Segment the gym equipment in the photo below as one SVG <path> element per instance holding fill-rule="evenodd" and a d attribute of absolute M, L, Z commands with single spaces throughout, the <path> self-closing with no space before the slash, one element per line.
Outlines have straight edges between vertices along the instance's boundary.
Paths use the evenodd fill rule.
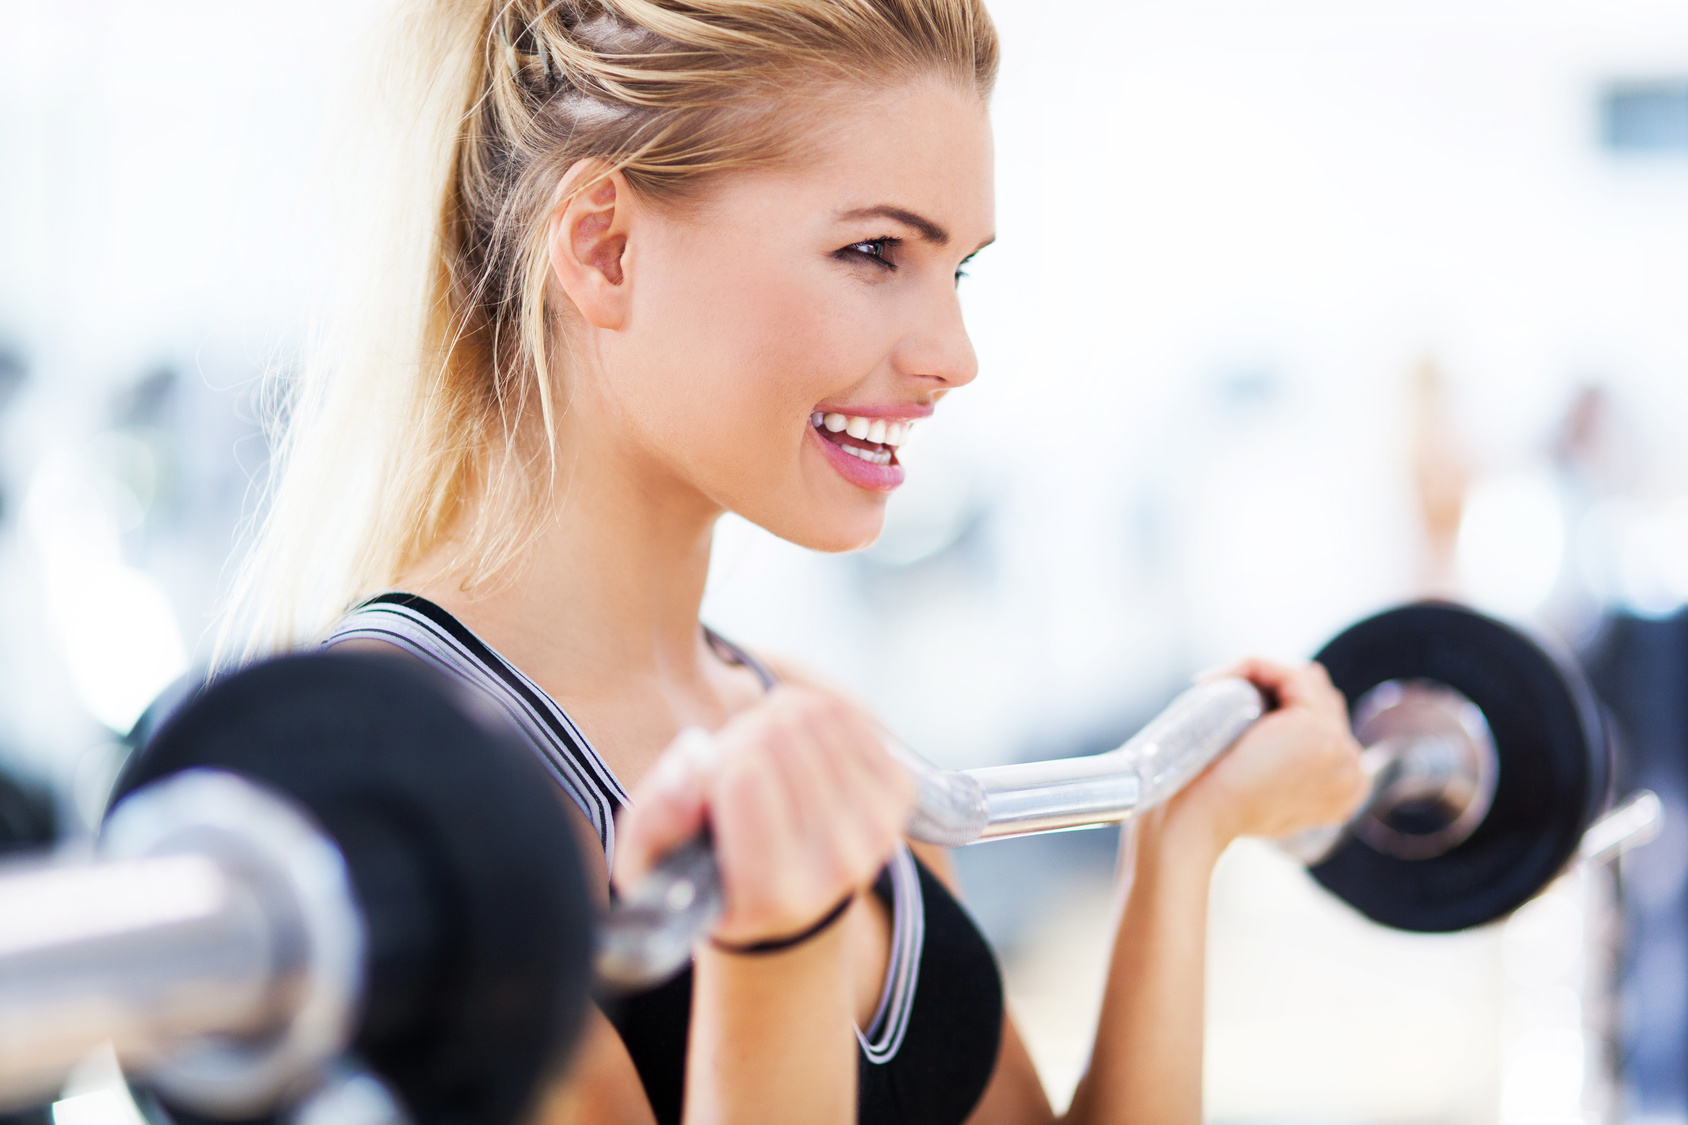
<path fill-rule="evenodd" d="M 1422 602 L 1381 613 L 1346 630 L 1317 655 L 1346 697 L 1372 793 L 1351 822 L 1281 842 L 1324 886 L 1375 921 L 1407 931 L 1443 932 L 1474 927 L 1504 916 L 1532 897 L 1570 861 L 1609 797 L 1610 750 L 1591 695 L 1574 668 L 1514 628 L 1454 604 Z M 1123 747 L 1095 756 L 961 771 L 942 771 L 901 746 L 892 747 L 916 777 L 919 804 L 908 830 L 911 837 L 948 846 L 1118 822 L 1161 804 L 1198 774 L 1268 710 L 1268 704 L 1250 682 L 1223 677 L 1189 689 Z M 694 937 L 708 929 L 720 907 L 718 875 L 705 841 L 695 841 L 668 857 L 602 926 L 597 964 L 599 978 L 620 989 L 648 987 L 685 965 Z M 1648 793 L 1602 825 L 1597 851 L 1614 851 L 1657 829 L 1659 802 Z"/>
<path fill-rule="evenodd" d="M 1404 607 L 1360 622 L 1330 642 L 1317 656 L 1348 700 L 1357 738 L 1380 759 L 1373 798 L 1350 826 L 1350 836 L 1312 869 L 1315 880 L 1377 922 L 1409 931 L 1446 932 L 1468 928 L 1505 916 L 1532 897 L 1564 868 L 1610 797 L 1610 748 L 1591 693 L 1575 669 L 1515 629 L 1453 605 L 1427 604 Z"/>
<path fill-rule="evenodd" d="M 334 653 L 282 658 L 215 681 L 167 721 L 120 779 L 96 860 L 33 863 L 0 869 L 0 1105 L 47 1095 L 89 1048 L 111 1040 L 124 1064 L 182 1120 L 290 1116 L 298 1124 L 334 1118 L 327 1105 L 384 1089 L 395 1099 L 387 1120 L 500 1125 L 517 1120 L 580 1028 L 588 982 L 591 909 L 579 849 L 556 787 L 528 749 L 459 684 L 400 655 Z"/>

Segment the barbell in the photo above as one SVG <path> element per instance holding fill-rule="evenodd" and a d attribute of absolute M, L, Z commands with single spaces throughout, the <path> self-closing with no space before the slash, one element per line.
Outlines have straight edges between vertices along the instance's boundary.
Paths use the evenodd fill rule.
<path fill-rule="evenodd" d="M 1660 802 L 1650 793 L 1636 794 L 1597 833 L 1588 832 L 1610 800 L 1611 751 L 1594 698 L 1574 666 L 1512 626 L 1457 605 L 1429 601 L 1388 610 L 1346 629 L 1316 655 L 1346 699 L 1372 790 L 1350 822 L 1280 842 L 1326 888 L 1374 921 L 1408 931 L 1445 932 L 1471 928 L 1503 917 L 1539 892 L 1581 849 L 1608 852 L 1649 839 L 1658 829 Z M 1270 708 L 1246 679 L 1223 677 L 1185 691 L 1139 733 L 1116 750 L 1091 756 L 957 771 L 940 770 L 902 746 L 892 746 L 917 781 L 917 809 L 907 829 L 910 837 L 947 846 L 1120 822 L 1165 802 L 1229 747 Z M 681 968 L 721 907 L 720 878 L 705 838 L 669 855 L 605 920 L 599 935 L 597 973 L 608 986 L 628 990 L 650 987 Z"/>

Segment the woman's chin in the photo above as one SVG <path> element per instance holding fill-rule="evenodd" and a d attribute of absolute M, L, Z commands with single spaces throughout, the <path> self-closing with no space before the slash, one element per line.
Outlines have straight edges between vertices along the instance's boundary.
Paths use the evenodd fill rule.
<path fill-rule="evenodd" d="M 752 520 L 776 536 L 804 548 L 825 553 L 845 553 L 871 547 L 880 536 L 884 523 L 884 500 L 880 499 L 865 505 L 852 505 L 853 511 L 827 513 L 821 504 L 795 519 L 766 521 Z"/>
<path fill-rule="evenodd" d="M 865 549 L 872 546 L 878 539 L 883 527 L 883 518 L 873 520 L 870 526 L 864 521 L 853 521 L 851 526 L 842 525 L 818 529 L 799 537 L 789 537 L 794 543 L 812 550 L 828 553 L 844 553 Z"/>
<path fill-rule="evenodd" d="M 827 553 L 845 553 L 867 549 L 875 543 L 879 537 L 882 525 L 876 525 L 872 531 L 851 538 L 837 537 L 806 544 L 811 549 Z"/>

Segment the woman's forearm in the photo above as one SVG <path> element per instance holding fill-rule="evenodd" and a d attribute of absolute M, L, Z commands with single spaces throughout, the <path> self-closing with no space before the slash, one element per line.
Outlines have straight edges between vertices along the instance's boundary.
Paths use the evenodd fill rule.
<path fill-rule="evenodd" d="M 1124 1122 L 1133 1125 L 1198 1125 L 1201 1119 L 1204 988 L 1208 894 L 1212 871 L 1226 844 L 1221 834 L 1192 818 L 1177 818 L 1164 809 L 1138 824 L 1133 869 L 1121 873 L 1129 881 L 1122 904 L 1090 1067 L 1078 1088 L 1065 1120 L 1080 1125 Z"/>
<path fill-rule="evenodd" d="M 687 1062 L 685 1125 L 727 1125 L 731 1123 L 776 1121 L 798 1125 L 854 1125 L 856 1114 L 857 1052 L 854 1032 L 846 926 L 835 926 L 787 952 L 747 957 L 705 949 L 696 959 L 690 1047 Z"/>

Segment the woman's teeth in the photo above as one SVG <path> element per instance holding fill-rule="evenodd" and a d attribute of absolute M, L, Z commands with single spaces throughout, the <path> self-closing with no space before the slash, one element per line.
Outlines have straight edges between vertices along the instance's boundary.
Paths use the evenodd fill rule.
<path fill-rule="evenodd" d="M 904 443 L 913 425 L 912 421 L 898 421 L 830 413 L 813 412 L 811 416 L 811 425 L 832 433 L 842 432 L 858 440 L 890 447 L 894 449 Z M 864 450 L 840 444 L 840 448 L 875 463 L 884 464 L 889 462 L 890 452 Z M 880 459 L 874 454 L 884 453 L 884 459 Z"/>
<path fill-rule="evenodd" d="M 872 450 L 846 445 L 837 445 L 841 450 L 864 461 L 878 465 L 889 465 L 893 455 L 890 449 Z"/>

